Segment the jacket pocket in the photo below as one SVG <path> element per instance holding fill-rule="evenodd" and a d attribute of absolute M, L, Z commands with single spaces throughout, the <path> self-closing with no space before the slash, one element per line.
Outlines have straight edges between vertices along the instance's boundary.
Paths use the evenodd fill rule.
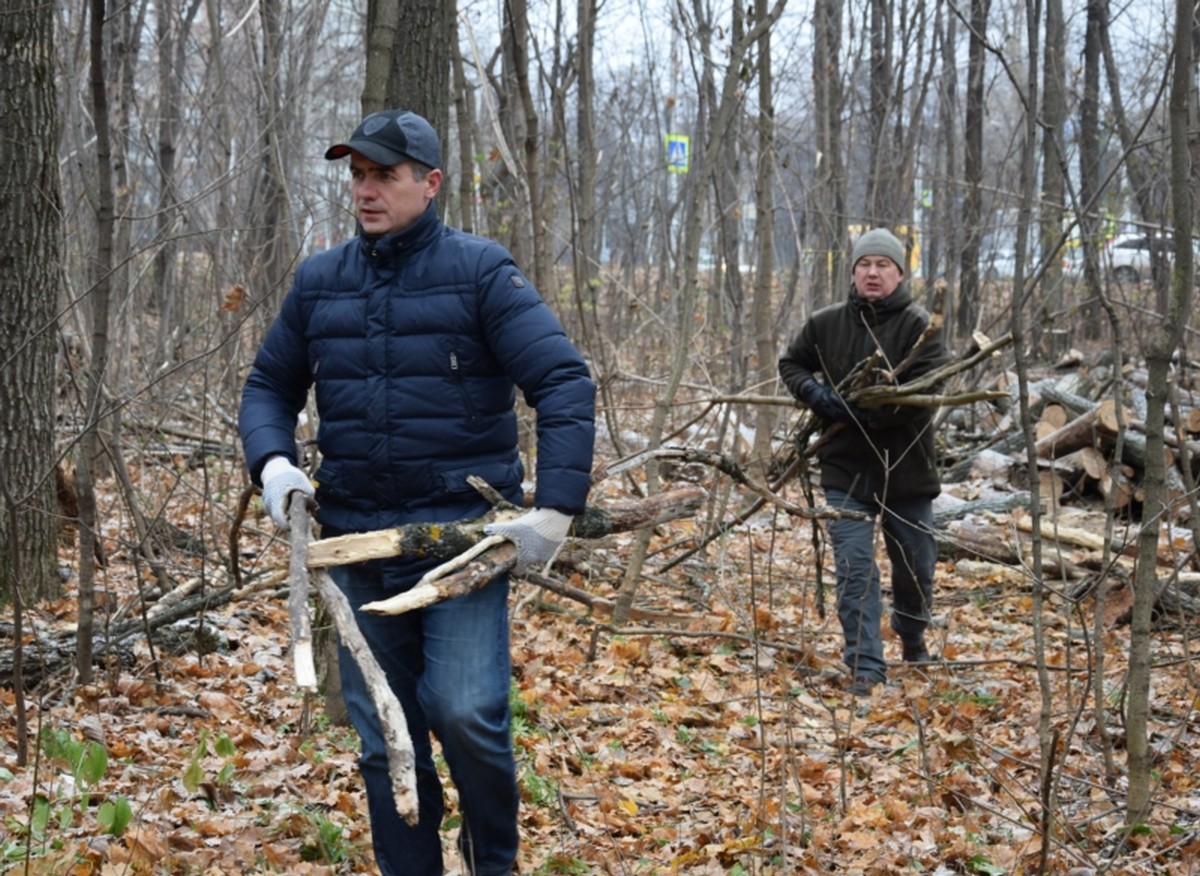
<path fill-rule="evenodd" d="M 444 494 L 478 494 L 468 482 L 468 477 L 473 475 L 482 479 L 498 491 L 511 499 L 514 489 L 519 491 L 524 472 L 521 462 L 517 459 L 511 462 L 486 462 L 469 466 L 443 470 L 438 473 Z"/>
<path fill-rule="evenodd" d="M 352 498 L 355 494 L 354 486 L 349 481 L 339 464 L 323 461 L 314 476 L 317 485 L 318 501 L 323 498 L 346 500 Z"/>

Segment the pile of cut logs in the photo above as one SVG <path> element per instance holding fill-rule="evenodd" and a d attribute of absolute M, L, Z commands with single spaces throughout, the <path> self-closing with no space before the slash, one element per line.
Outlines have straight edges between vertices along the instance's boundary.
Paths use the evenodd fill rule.
<path fill-rule="evenodd" d="M 1143 481 L 1147 460 L 1145 372 L 1127 369 L 1118 388 L 1102 370 L 1081 368 L 1031 381 L 1028 390 L 1038 490 L 1043 513 L 1041 534 L 1053 547 L 1043 552 L 1042 574 L 1082 582 L 1100 575 L 1128 581 L 1140 528 L 1151 519 L 1162 524 L 1157 573 L 1160 584 L 1160 609 L 1195 616 L 1200 573 L 1191 503 L 1200 453 L 1200 409 L 1188 388 L 1171 387 L 1163 435 L 1165 488 L 1158 516 L 1143 507 Z M 944 494 L 935 507 L 943 559 L 968 559 L 1027 571 L 1030 558 L 1032 477 L 1025 448 L 1028 444 L 1016 399 L 1016 378 L 1008 372 L 983 381 L 987 389 L 1010 389 L 1010 400 L 945 411 L 940 433 L 949 462 L 943 474 Z M 1106 506 L 1116 511 L 1111 526 L 1105 518 Z M 1119 409 L 1114 397 L 1119 396 L 1127 401 Z"/>
<path fill-rule="evenodd" d="M 1078 503 L 1086 505 L 1090 499 L 1108 499 L 1119 513 L 1140 516 L 1143 496 L 1141 483 L 1147 463 L 1145 372 L 1131 371 L 1122 382 L 1127 403 L 1118 408 L 1111 380 L 1097 383 L 1082 371 L 1044 378 L 1029 384 L 1029 409 L 1036 418 L 1033 429 L 1041 498 L 1054 505 Z M 959 460 L 948 468 L 945 479 L 949 484 L 980 476 L 994 480 L 1001 474 L 1009 475 L 1012 488 L 1028 489 L 1025 431 L 1020 427 L 1018 407 L 1015 402 L 973 411 L 982 427 L 969 451 L 951 447 L 948 454 Z M 1193 405 L 1188 391 L 1186 404 L 1168 405 L 1164 434 L 1165 504 L 1167 517 L 1178 522 L 1189 518 L 1188 490 L 1200 459 L 1200 408 Z M 1016 379 L 1008 372 L 993 379 L 994 385 L 1015 389 Z M 964 413 L 956 412 L 958 431 L 950 430 L 947 440 L 953 443 L 955 434 L 963 434 Z M 1080 390 L 1093 389 L 1094 395 L 1084 395 Z"/>

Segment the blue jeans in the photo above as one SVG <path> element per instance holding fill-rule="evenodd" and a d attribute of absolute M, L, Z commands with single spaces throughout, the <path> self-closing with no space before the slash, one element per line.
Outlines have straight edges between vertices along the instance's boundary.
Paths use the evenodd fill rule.
<path fill-rule="evenodd" d="M 395 587 L 382 587 L 378 571 L 361 565 L 332 568 L 331 576 L 350 602 L 363 633 L 402 705 L 414 747 L 420 822 L 410 828 L 396 812 L 388 771 L 387 754 L 376 714 L 360 670 L 343 646 L 338 649 L 345 707 L 363 743 L 359 766 L 366 786 L 375 855 L 381 876 L 443 876 L 440 830 L 443 814 L 443 789 L 433 761 L 430 732 L 438 738 L 458 795 L 462 819 L 459 847 L 473 876 L 511 876 L 518 849 L 518 793 L 510 728 L 510 658 L 506 575 L 468 594 L 401 615 L 383 616 L 359 613 L 360 605 L 397 594 Z"/>
<path fill-rule="evenodd" d="M 937 549 L 933 531 L 932 499 L 926 497 L 892 500 L 882 503 L 861 500 L 834 489 L 825 489 L 826 501 L 830 508 L 870 513 L 870 520 L 838 519 L 828 524 L 836 566 L 837 609 L 845 640 L 843 660 L 854 677 L 882 681 L 887 677 L 880 626 L 882 613 L 881 574 L 875 559 L 875 521 L 881 514 L 884 541 L 891 567 L 892 599 L 891 626 L 906 646 L 922 645 L 931 613 Z"/>

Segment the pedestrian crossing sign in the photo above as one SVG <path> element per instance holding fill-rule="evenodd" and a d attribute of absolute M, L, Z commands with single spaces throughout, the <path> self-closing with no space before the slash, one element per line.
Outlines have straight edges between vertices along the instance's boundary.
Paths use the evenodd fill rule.
<path fill-rule="evenodd" d="M 666 139 L 666 153 L 667 171 L 675 173 L 685 173 L 689 172 L 690 154 L 690 139 L 687 135 L 677 134 L 667 134 Z"/>

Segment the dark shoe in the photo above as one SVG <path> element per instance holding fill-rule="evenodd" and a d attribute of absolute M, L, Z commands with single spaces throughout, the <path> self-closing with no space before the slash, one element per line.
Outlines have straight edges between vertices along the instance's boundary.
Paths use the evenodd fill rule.
<path fill-rule="evenodd" d="M 881 684 L 881 681 L 861 676 L 857 678 L 846 687 L 847 692 L 853 696 L 859 698 L 869 697 L 877 685 Z"/>
<path fill-rule="evenodd" d="M 935 662 L 932 656 L 923 642 L 916 645 L 904 645 L 902 656 L 905 663 L 921 664 Z"/>

